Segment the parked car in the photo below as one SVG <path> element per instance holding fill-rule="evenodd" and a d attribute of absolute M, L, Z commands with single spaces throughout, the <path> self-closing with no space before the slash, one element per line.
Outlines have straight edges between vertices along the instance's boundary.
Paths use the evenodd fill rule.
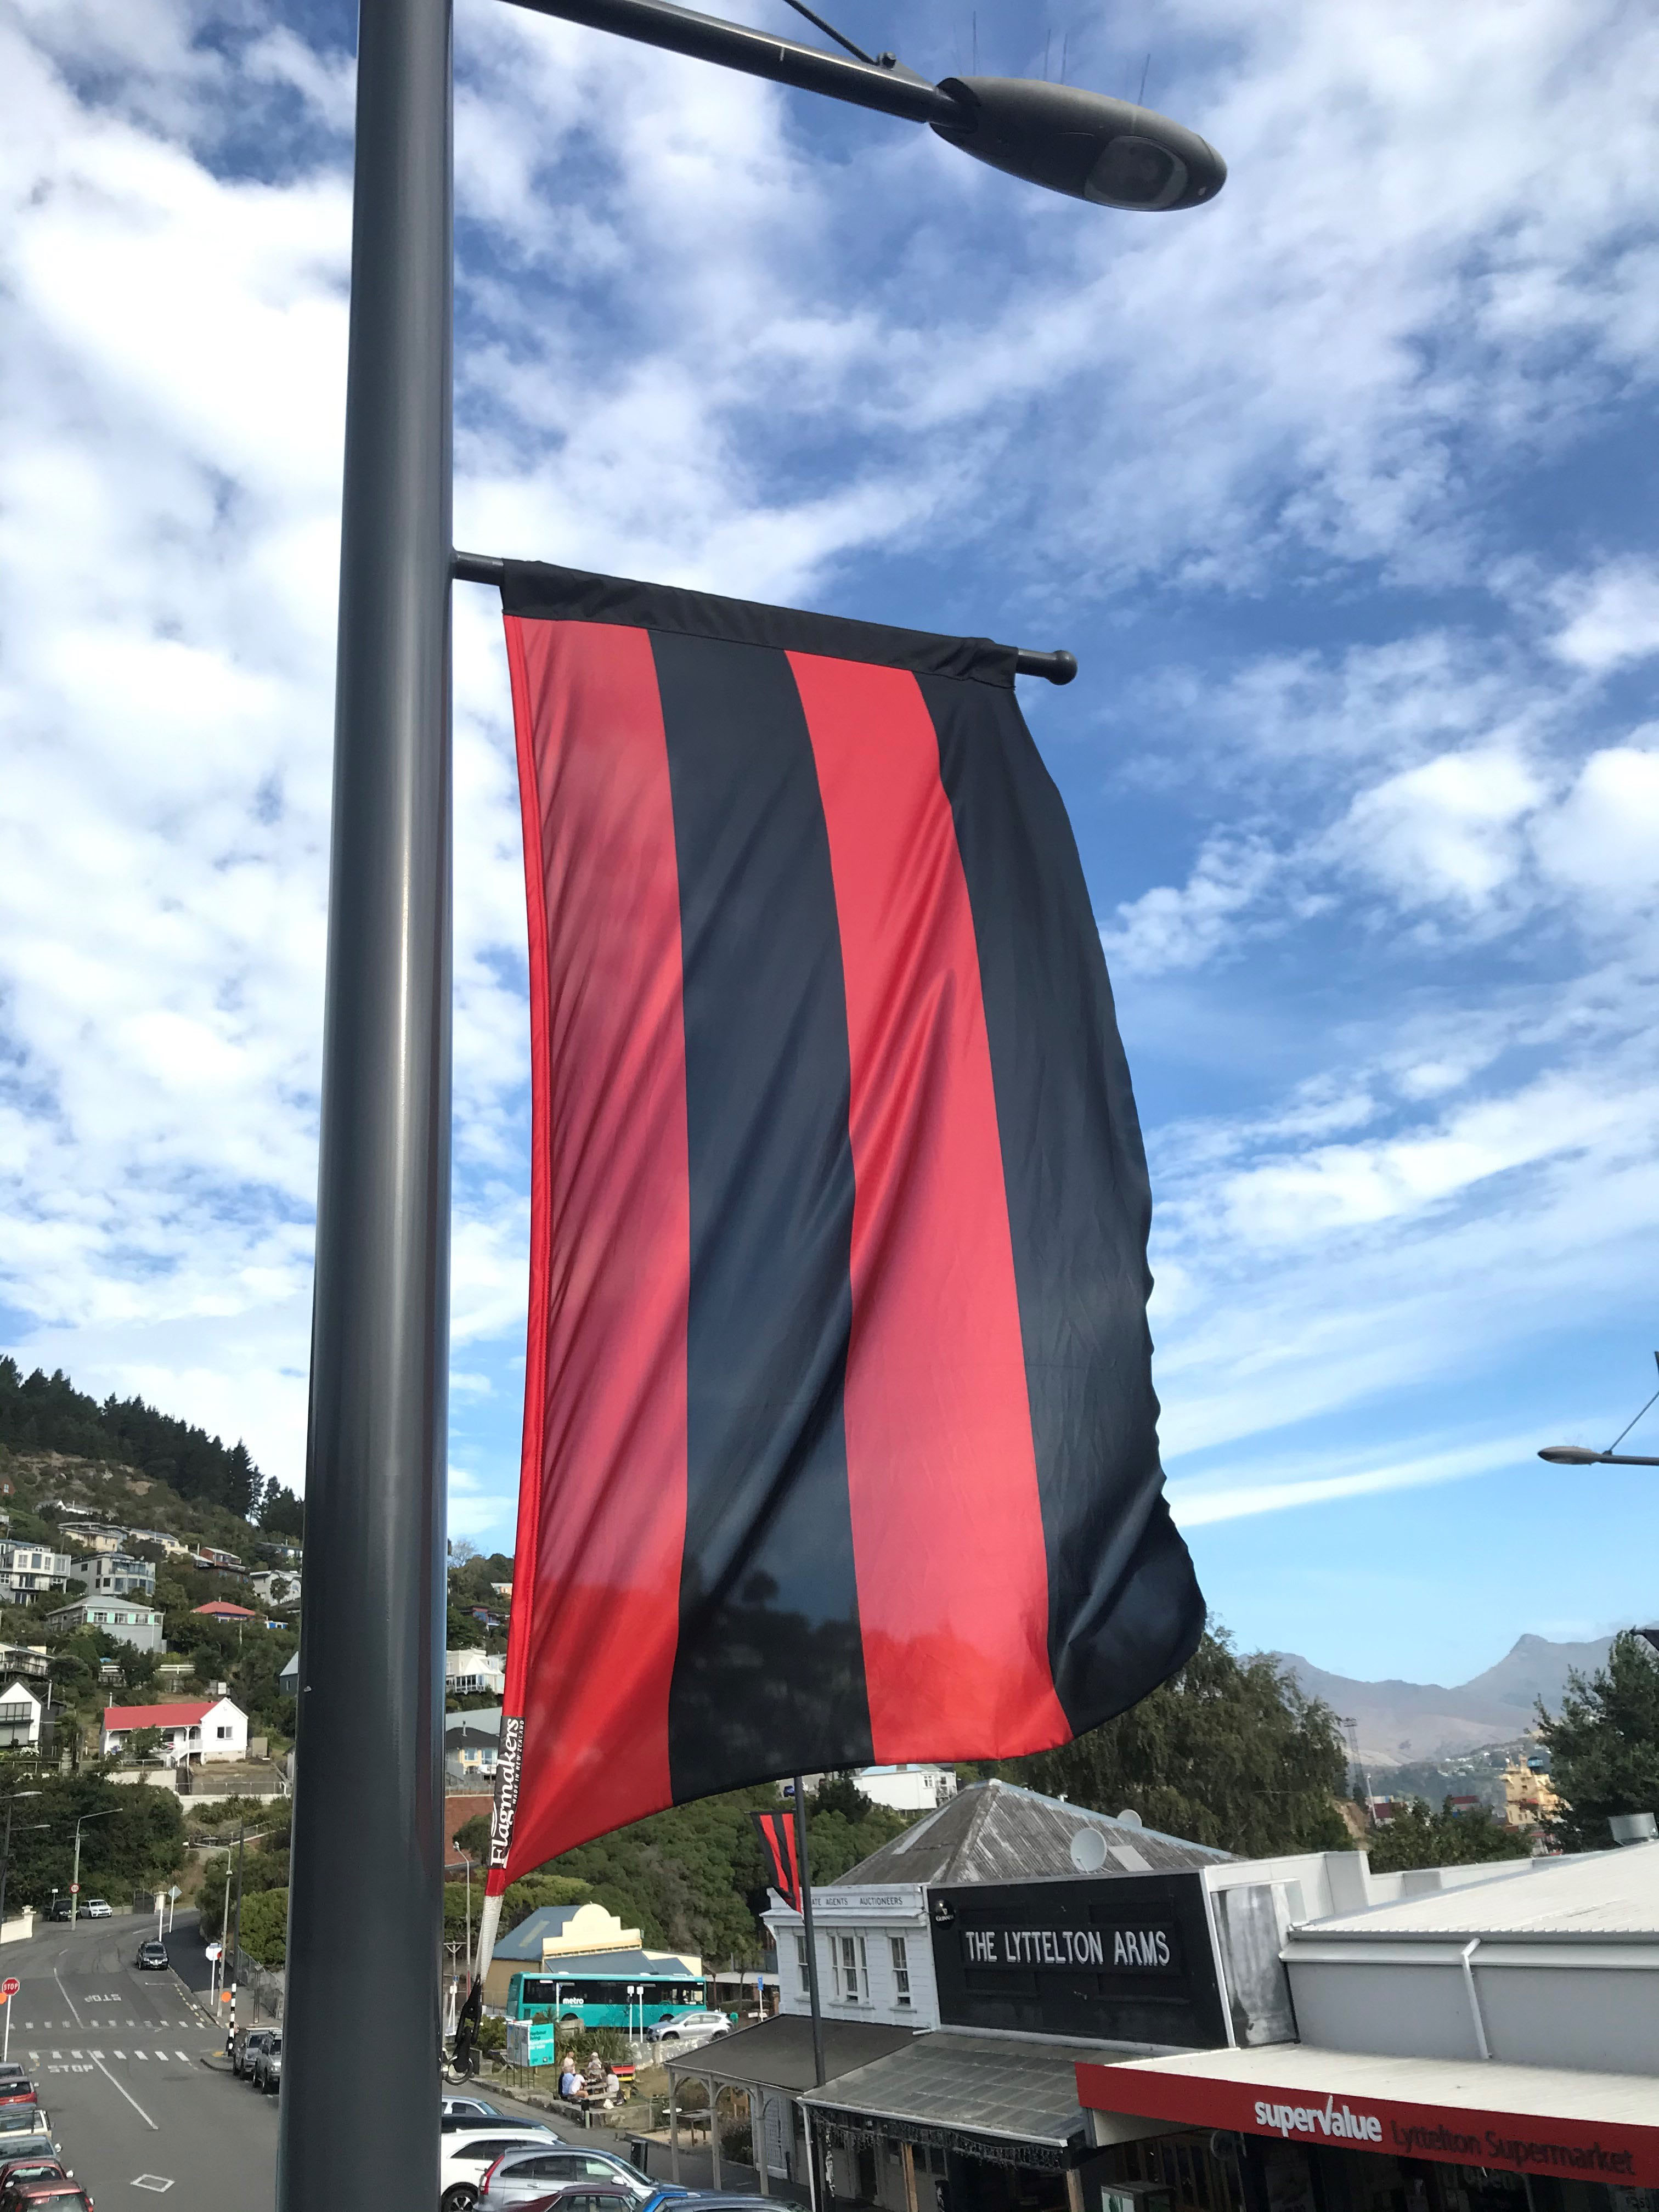
<path fill-rule="evenodd" d="M 32 2212 L 35 2206 L 49 2206 L 52 2212 L 94 2212 L 93 2201 L 88 2192 L 70 2176 L 63 2175 L 21 2184 L 4 2199 L 4 2212 Z"/>
<path fill-rule="evenodd" d="M 73 1901 L 66 1898 L 61 1898 L 52 1901 L 46 1917 L 51 1922 L 69 1922 L 73 1917 Z"/>
<path fill-rule="evenodd" d="M 25 2077 L 28 2069 L 17 2062 L 2 2062 L 0 2065 L 0 2081 Z"/>
<path fill-rule="evenodd" d="M 38 2092 L 32 2080 L 21 2075 L 0 2081 L 0 2116 L 8 2107 L 38 2105 Z"/>
<path fill-rule="evenodd" d="M 112 1909 L 107 1900 L 99 1898 L 93 1898 L 87 1900 L 80 1908 L 82 1917 L 91 1918 L 101 1918 L 112 1917 Z"/>
<path fill-rule="evenodd" d="M 238 2029 L 233 2046 L 233 2071 L 239 2075 L 251 2079 L 253 2063 L 263 2046 L 276 2031 L 273 2028 Z"/>
<path fill-rule="evenodd" d="M 255 2087 L 265 2094 L 272 2094 L 279 2090 L 282 2073 L 283 2038 L 280 2033 L 270 2036 L 256 2057 L 252 2076 Z"/>
<path fill-rule="evenodd" d="M 729 2197 L 686 2191 L 672 2185 L 660 2185 L 642 2202 L 602 2185 L 577 2184 L 514 2208 L 514 2212 L 700 2212 L 704 2203 L 748 2206 L 769 2202 L 757 2198 Z M 776 2212 L 776 2200 L 769 2200 L 768 2212 Z"/>
<path fill-rule="evenodd" d="M 0 2102 L 0 2153 L 6 2156 L 15 2155 L 7 2147 L 9 2138 L 50 2131 L 50 2121 L 39 2106 L 38 2094 L 33 2083 L 20 2085 L 29 2092 L 26 2100 L 15 2102 Z"/>
<path fill-rule="evenodd" d="M 137 1965 L 142 1970 L 166 1970 L 170 1965 L 169 1955 L 164 1944 L 159 1939 L 150 1939 L 141 1944 L 137 1955 Z"/>
<path fill-rule="evenodd" d="M 3 2203 L 4 2193 L 15 2183 L 66 2176 L 68 2172 L 54 2154 L 42 2153 L 24 2158 L 7 2159 L 0 2164 L 0 2203 Z"/>
<path fill-rule="evenodd" d="M 61 2146 L 51 2132 L 49 2124 L 42 2115 L 34 2130 L 27 2135 L 9 2135 L 0 2142 L 0 2176 L 11 2167 L 33 2160 L 61 2161 Z"/>
<path fill-rule="evenodd" d="M 620 2212 L 631 2212 L 661 2193 L 659 2185 L 618 2157 L 598 2151 L 559 2145 L 505 2153 L 485 2173 L 478 2198 L 479 2212 L 495 2212 L 497 2206 L 526 2204 L 551 2192 L 575 2188 L 606 2192 L 619 2198 Z M 669 2192 L 677 2196 L 685 2193 L 676 2187 Z"/>
<path fill-rule="evenodd" d="M 508 2122 L 447 2133 L 441 2136 L 440 2212 L 472 2212 L 485 2172 L 507 2152 L 555 2146 L 556 2141 L 550 2130 L 538 2124 Z"/>
<path fill-rule="evenodd" d="M 659 2043 L 695 2039 L 704 2039 L 731 2033 L 731 2021 L 727 2014 L 710 2008 L 690 2008 L 666 2015 L 646 2027 L 646 2039 Z"/>
<path fill-rule="evenodd" d="M 618 2191 L 577 2185 L 542 2197 L 528 2200 L 520 2212 L 629 2212 L 635 2200 Z"/>
<path fill-rule="evenodd" d="M 441 2097 L 441 2125 L 444 2131 L 502 2120 L 507 2118 L 499 2108 L 483 2099 L 473 2096 L 445 2094 Z"/>

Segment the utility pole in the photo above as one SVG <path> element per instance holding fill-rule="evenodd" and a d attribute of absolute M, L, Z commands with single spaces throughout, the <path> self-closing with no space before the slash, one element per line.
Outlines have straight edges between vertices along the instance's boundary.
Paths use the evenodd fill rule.
<path fill-rule="evenodd" d="M 240 1959 L 240 1931 L 246 1837 L 246 1819 L 239 1822 L 238 1844 L 234 1871 L 235 1880 L 234 1930 L 230 1952 L 230 2013 L 227 2051 L 233 2053 L 236 2025 L 238 1969 Z M 228 1866 L 227 1889 L 228 1897 L 229 1869 Z"/>
<path fill-rule="evenodd" d="M 798 1774 L 794 1779 L 794 1804 L 804 1938 L 805 1948 L 816 2086 L 822 2087 L 827 2077 L 824 2055 L 820 1989 L 812 1907 L 807 1823 L 804 1778 Z"/>

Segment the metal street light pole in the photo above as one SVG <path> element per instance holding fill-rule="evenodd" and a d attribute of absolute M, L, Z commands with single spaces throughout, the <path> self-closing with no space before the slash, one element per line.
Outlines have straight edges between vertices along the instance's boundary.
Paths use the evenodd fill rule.
<path fill-rule="evenodd" d="M 449 0 L 361 0 L 330 895 L 301 1656 L 277 2204 L 291 2212 L 335 2201 L 392 2208 L 436 2203 L 440 2138 L 430 2075 L 441 2025 L 431 1960 L 441 1930 L 443 1583 L 449 1268 L 451 1002 L 450 560 L 452 278 L 451 19 Z M 359 1888 L 352 1943 L 338 1941 L 337 1836 L 343 1832 L 374 1877 Z M 376 1962 L 376 2030 L 371 2051 L 362 2033 L 363 1960 Z"/>
<path fill-rule="evenodd" d="M 1659 1467 L 1659 1456 L 1625 1455 L 1610 1452 L 1599 1452 L 1583 1448 L 1565 1445 L 1556 1445 L 1540 1449 L 1537 1455 L 1540 1459 L 1554 1464 L 1569 1465 L 1603 1464 Z"/>
<path fill-rule="evenodd" d="M 80 1816 L 76 1822 L 74 1841 L 74 1865 L 72 1876 L 70 1922 L 73 1926 L 78 1919 L 78 1905 L 81 1844 L 81 1834 L 83 1826 L 99 1819 L 115 1816 L 116 1813 L 125 1808 L 113 1808 L 107 1810 Z"/>
<path fill-rule="evenodd" d="M 337 2199 L 374 2208 L 430 2204 L 437 2196 L 440 2131 L 428 2080 L 441 2008 L 431 1961 L 441 1938 L 444 1867 L 441 1741 L 450 1184 L 451 848 L 450 676 L 453 191 L 451 0 L 359 0 L 353 239 L 343 495 L 333 794 L 301 1650 L 277 2203 L 287 2212 Z M 1064 194 L 1149 212 L 1197 205 L 1221 189 L 1225 164 L 1197 135 L 1145 110 L 1070 88 L 992 78 L 927 82 L 886 58 L 832 54 L 658 0 L 526 0 L 571 20 L 923 124 L 977 159 Z M 343 1832 L 375 1877 L 358 1892 L 352 1945 L 339 1943 L 334 1836 Z M 359 1999 L 362 1958 L 376 1961 L 376 2036 L 364 2041 Z M 1035 654 L 1030 671 L 1067 681 L 1070 655 Z"/>
<path fill-rule="evenodd" d="M 15 1792 L 8 1799 L 3 1850 L 0 1852 L 0 1925 L 3 1924 L 6 1891 L 9 1879 L 10 1850 L 15 1803 L 22 1799 L 36 1799 L 44 1794 L 36 1790 Z M 49 1824 L 30 1824 L 43 1826 Z"/>

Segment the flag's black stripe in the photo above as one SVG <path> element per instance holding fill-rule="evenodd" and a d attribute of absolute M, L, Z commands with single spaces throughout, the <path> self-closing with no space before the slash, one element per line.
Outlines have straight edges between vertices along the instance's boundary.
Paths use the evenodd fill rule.
<path fill-rule="evenodd" d="M 843 1416 L 843 1385 L 851 1318 L 850 1255 L 854 1199 L 845 994 L 829 846 L 805 718 L 785 657 L 769 649 L 653 632 L 672 794 L 682 917 L 691 1252 L 688 1350 L 688 1492 L 678 1646 L 669 1703 L 670 1771 L 677 1801 L 805 1769 L 868 1763 L 872 1753 L 858 1616 Z"/>
<path fill-rule="evenodd" d="M 1068 819 L 1012 695 L 922 675 L 975 920 L 1015 1267 L 1049 1577 L 1049 1650 L 1057 1693 L 1074 1730 L 1093 1725 L 1139 1698 L 1191 1656 L 1203 1626 L 1203 1599 L 1163 1496 L 1146 1312 L 1150 1194 L 1142 1141 L 1097 930 Z"/>
<path fill-rule="evenodd" d="M 854 660 L 951 677 L 1013 689 L 1017 649 L 981 638 L 959 638 L 750 602 L 679 587 L 576 571 L 552 564 L 509 560 L 504 563 L 501 587 L 505 614 L 527 618 L 600 623 Z"/>

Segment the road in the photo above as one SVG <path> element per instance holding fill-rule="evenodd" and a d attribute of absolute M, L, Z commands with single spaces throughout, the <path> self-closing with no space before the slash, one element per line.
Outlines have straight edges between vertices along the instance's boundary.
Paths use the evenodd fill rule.
<path fill-rule="evenodd" d="M 22 1985 L 9 2006 L 9 2057 L 29 2066 L 64 2157 L 102 2212 L 115 2212 L 165 2196 L 168 2212 L 271 2212 L 275 2184 L 277 2103 L 205 2062 L 222 2049 L 222 2039 L 172 1973 L 138 1971 L 134 1964 L 138 1944 L 155 1930 L 153 1919 L 118 1913 L 112 1919 L 42 1927 L 33 1939 L 0 1949 L 0 1968 Z M 192 1922 L 182 1917 L 168 1941 L 186 1982 L 205 1990 L 206 1964 Z"/>

